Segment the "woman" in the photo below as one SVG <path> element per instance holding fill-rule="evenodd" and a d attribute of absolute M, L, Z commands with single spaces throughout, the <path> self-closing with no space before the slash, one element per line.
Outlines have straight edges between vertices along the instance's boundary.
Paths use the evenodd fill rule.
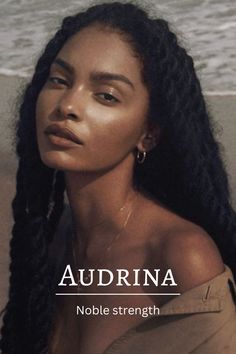
<path fill-rule="evenodd" d="M 236 273 L 235 254 L 235 213 L 231 207 L 227 179 L 201 89 L 191 58 L 181 46 L 164 19 L 150 19 L 143 9 L 132 4 L 114 3 L 91 6 L 87 11 L 64 19 L 62 26 L 49 43 L 37 64 L 34 75 L 25 92 L 17 128 L 17 153 L 19 157 L 16 195 L 12 203 L 14 219 L 11 244 L 11 269 L 9 300 L 5 310 L 1 344 L 2 354 L 19 353 L 78 353 L 82 354 L 135 353 L 217 353 L 233 353 L 235 341 L 235 291 L 232 273 Z M 114 273 L 118 269 L 160 269 L 162 276 L 169 268 L 174 278 L 175 288 L 169 284 L 146 287 L 142 284 L 131 287 L 127 284 L 121 288 L 113 283 L 102 289 L 97 286 L 97 274 L 87 288 L 77 274 L 77 269 L 108 269 Z M 106 306 L 110 309 L 121 305 L 125 307 L 159 306 L 161 315 L 145 320 L 139 315 L 76 316 L 75 306 Z M 65 285 L 65 265 L 71 265 L 70 280 L 76 280 L 80 293 L 140 293 L 135 296 L 54 296 L 60 285 Z M 69 203 L 64 214 L 64 191 L 66 191 Z M 181 293 L 177 298 L 173 293 Z M 154 292 L 160 295 L 147 295 Z"/>

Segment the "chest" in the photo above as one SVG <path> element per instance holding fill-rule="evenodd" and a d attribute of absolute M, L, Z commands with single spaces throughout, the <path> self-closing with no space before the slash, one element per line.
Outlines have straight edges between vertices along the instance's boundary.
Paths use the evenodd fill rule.
<path fill-rule="evenodd" d="M 119 243 L 107 259 L 105 264 L 99 265 L 99 269 L 108 269 L 114 276 L 113 280 L 108 286 L 99 286 L 99 275 L 96 268 L 91 263 L 85 264 L 85 269 L 95 268 L 92 284 L 82 288 L 81 292 L 76 295 L 68 296 L 61 296 L 57 298 L 54 334 L 52 340 L 52 349 L 50 354 L 65 354 L 69 352 L 79 354 L 105 354 L 107 348 L 124 334 L 132 328 L 147 320 L 149 315 L 154 315 L 153 310 L 159 307 L 169 300 L 169 297 L 163 296 L 150 295 L 150 293 L 159 293 L 163 291 L 163 287 L 159 286 L 155 286 L 151 281 L 151 286 L 143 286 L 144 278 L 143 269 L 149 269 L 151 272 L 154 267 L 149 262 L 150 257 L 147 243 L 141 241 L 131 245 Z M 123 285 L 117 285 L 119 282 L 117 269 L 128 271 L 129 274 L 125 281 L 120 282 Z M 109 276 L 104 272 L 103 277 L 104 284 L 109 282 Z M 76 287 L 67 287 L 66 291 L 77 293 Z M 79 280 L 74 266 L 73 274 L 75 281 Z M 140 269 L 139 276 L 135 278 L 134 269 Z M 163 277 L 164 273 L 159 275 L 159 285 Z M 72 264 L 71 260 L 67 262 Z M 127 273 L 123 272 L 123 276 Z"/>
<path fill-rule="evenodd" d="M 71 296 L 59 296 L 57 303 L 57 317 L 54 335 L 54 348 L 51 354 L 63 354 L 70 352 L 80 354 L 103 354 L 108 347 L 130 329 L 135 327 L 146 320 L 151 315 L 158 315 L 158 309 L 168 300 L 166 296 L 152 295 L 164 291 L 160 287 L 153 286 L 147 287 L 143 286 L 144 275 L 140 272 L 139 281 L 140 285 L 134 285 L 135 277 L 133 272 L 133 268 L 129 268 L 130 265 L 141 271 L 142 264 L 130 261 L 130 257 L 126 262 L 122 262 L 130 276 L 126 278 L 128 284 L 121 282 L 123 286 L 117 286 L 118 279 L 117 275 L 114 275 L 114 281 L 108 286 L 98 286 L 99 282 L 99 275 L 96 271 L 91 286 L 84 286 L 79 293 L 75 287 L 70 291 L 76 294 Z M 120 268 L 118 263 L 113 269 L 112 264 L 106 264 L 106 267 L 114 274 Z M 107 276 L 103 278 L 104 284 L 107 280 Z"/>
<path fill-rule="evenodd" d="M 145 294 L 141 288 L 134 291 L 144 295 L 136 295 L 127 288 L 119 294 L 115 295 L 105 295 L 106 293 L 100 291 L 96 288 L 92 288 L 85 290 L 89 294 L 95 293 L 101 295 L 78 295 L 64 298 L 59 301 L 57 305 L 58 312 L 54 335 L 54 348 L 51 354 L 63 354 L 70 352 L 80 354 L 102 354 L 111 343 L 116 340 L 131 328 L 135 327 L 146 319 L 148 308 L 154 308 L 156 304 L 153 298 Z M 109 294 L 114 293 L 110 287 Z"/>

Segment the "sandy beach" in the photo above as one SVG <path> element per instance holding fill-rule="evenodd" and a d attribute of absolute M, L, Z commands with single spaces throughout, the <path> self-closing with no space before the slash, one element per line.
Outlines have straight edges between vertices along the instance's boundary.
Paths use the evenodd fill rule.
<path fill-rule="evenodd" d="M 1 224 L 0 253 L 0 311 L 6 303 L 8 289 L 9 245 L 12 224 L 11 207 L 11 202 L 15 192 L 15 177 L 17 162 L 14 153 L 13 141 L 12 141 L 15 118 L 14 110 L 17 93 L 25 80 L 13 77 L 0 76 L 1 93 L 0 94 L 0 111 L 1 115 L 0 126 L 1 137 L 0 142 L 1 155 L 0 164 L 0 202 Z M 232 193 L 233 204 L 236 209 L 236 119 L 235 115 L 236 109 L 236 104 L 235 95 L 229 93 L 225 94 L 219 93 L 217 94 L 211 94 L 206 96 L 207 102 L 213 118 L 217 125 L 217 140 L 220 141 L 224 149 L 224 159 L 229 176 Z"/>

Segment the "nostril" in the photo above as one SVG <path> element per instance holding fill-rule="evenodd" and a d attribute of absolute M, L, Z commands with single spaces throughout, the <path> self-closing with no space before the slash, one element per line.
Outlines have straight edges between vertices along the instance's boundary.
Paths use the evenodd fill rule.
<path fill-rule="evenodd" d="M 58 105 L 57 109 L 55 110 L 57 110 L 57 114 L 61 117 L 66 118 L 77 119 L 78 117 L 76 113 L 75 114 L 71 106 L 68 105 L 66 108 L 66 106 Z"/>
<path fill-rule="evenodd" d="M 67 116 L 73 118 L 73 119 L 77 119 L 77 115 L 71 112 L 68 114 L 67 115 Z"/>

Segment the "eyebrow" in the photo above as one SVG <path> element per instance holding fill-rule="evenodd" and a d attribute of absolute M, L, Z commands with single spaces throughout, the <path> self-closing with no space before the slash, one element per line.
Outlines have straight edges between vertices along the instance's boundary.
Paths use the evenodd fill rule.
<path fill-rule="evenodd" d="M 60 66 L 68 72 L 68 73 L 73 74 L 74 72 L 74 68 L 68 63 L 62 59 L 60 58 L 56 58 L 53 62 L 53 64 L 56 64 Z"/>
<path fill-rule="evenodd" d="M 102 81 L 120 81 L 129 85 L 133 90 L 135 89 L 133 83 L 125 76 L 121 74 L 118 74 L 106 72 L 94 72 L 90 74 L 91 81 L 97 82 Z"/>
<path fill-rule="evenodd" d="M 94 82 L 107 81 L 120 81 L 127 84 L 134 90 L 135 90 L 135 88 L 132 82 L 125 76 L 121 74 L 112 73 L 108 72 L 99 71 L 95 71 L 90 74 L 90 80 Z M 74 74 L 74 68 L 68 63 L 62 59 L 60 58 L 56 58 L 53 63 L 54 64 L 56 64 L 60 66 L 68 72 L 68 73 L 73 74 Z"/>

